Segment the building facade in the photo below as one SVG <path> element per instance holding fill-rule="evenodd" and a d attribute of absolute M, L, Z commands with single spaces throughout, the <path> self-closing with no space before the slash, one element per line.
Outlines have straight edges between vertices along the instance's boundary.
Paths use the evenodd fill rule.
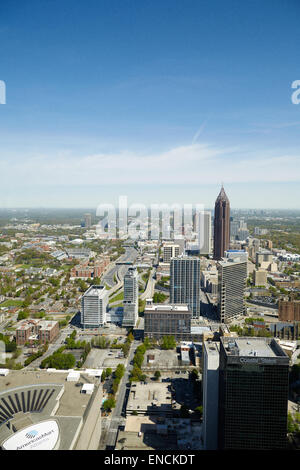
<path fill-rule="evenodd" d="M 247 277 L 247 261 L 241 261 L 237 258 L 227 260 L 219 261 L 218 266 L 218 282 L 219 296 L 218 311 L 219 321 L 222 323 L 226 323 L 231 321 L 244 313 L 245 309 L 244 299 Z"/>
<path fill-rule="evenodd" d="M 207 211 L 203 211 L 195 214 L 195 223 L 196 227 L 195 228 L 197 233 L 199 248 L 199 253 L 202 255 L 210 255 L 212 247 L 211 246 L 212 237 L 211 222 L 211 213 Z"/>
<path fill-rule="evenodd" d="M 202 379 L 203 401 L 203 418 L 202 433 L 204 450 L 214 450 L 218 449 L 218 408 L 219 386 L 219 343 L 211 341 L 203 341 L 203 372 Z"/>
<path fill-rule="evenodd" d="M 172 257 L 178 257 L 181 253 L 181 249 L 179 245 L 173 243 L 165 242 L 163 245 L 162 250 L 163 248 L 163 263 L 170 263 Z"/>
<path fill-rule="evenodd" d="M 287 301 L 279 300 L 278 307 L 278 315 L 279 321 L 296 322 L 300 322 L 300 301 Z"/>
<path fill-rule="evenodd" d="M 229 200 L 222 185 L 221 190 L 217 198 L 215 203 L 214 218 L 214 259 L 218 260 L 224 257 L 224 252 L 229 249 L 230 237 L 230 205 Z"/>
<path fill-rule="evenodd" d="M 189 340 L 191 336 L 191 322 L 192 314 L 187 305 L 177 305 L 153 304 L 152 300 L 148 300 L 144 312 L 144 337 L 159 339 L 165 336 L 174 336 L 176 341 L 183 340 Z"/>
<path fill-rule="evenodd" d="M 16 344 L 19 346 L 25 345 L 26 343 L 33 344 L 36 340 L 42 344 L 50 343 L 54 341 L 59 335 L 59 325 L 58 321 L 51 321 L 30 319 L 26 319 L 19 324 L 16 330 Z"/>
<path fill-rule="evenodd" d="M 289 358 L 284 352 L 275 339 L 265 338 L 232 338 L 220 337 L 219 389 L 219 416 L 218 435 L 219 449 L 229 449 L 266 450 L 285 449 L 287 444 L 288 381 L 289 367 Z"/>
<path fill-rule="evenodd" d="M 136 268 L 130 267 L 124 277 L 124 290 L 123 313 L 123 317 L 122 326 L 127 327 L 135 327 L 138 317 L 138 272 Z"/>
<path fill-rule="evenodd" d="M 182 256 L 171 259 L 170 268 L 170 304 L 187 304 L 192 313 L 193 318 L 196 318 L 200 316 L 200 259 L 196 257 Z"/>
<path fill-rule="evenodd" d="M 108 292 L 104 286 L 93 285 L 83 294 L 81 302 L 81 323 L 84 329 L 89 328 L 97 328 L 104 325 L 106 322 L 106 315 L 108 300 Z"/>

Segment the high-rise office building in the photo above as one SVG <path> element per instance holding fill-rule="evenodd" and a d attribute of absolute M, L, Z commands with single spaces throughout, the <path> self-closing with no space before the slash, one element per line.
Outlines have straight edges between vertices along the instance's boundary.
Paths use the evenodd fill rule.
<path fill-rule="evenodd" d="M 202 379 L 203 401 L 203 418 L 202 431 L 203 445 L 205 450 L 214 450 L 218 449 L 218 408 L 219 386 L 219 343 L 211 341 L 203 341 L 203 372 Z"/>
<path fill-rule="evenodd" d="M 91 226 L 91 215 L 90 213 L 86 213 L 84 217 L 85 227 L 86 228 L 90 228 Z"/>
<path fill-rule="evenodd" d="M 171 258 L 170 269 L 170 304 L 188 304 L 190 310 L 194 319 L 200 316 L 200 259 L 196 257 L 191 257 L 182 255 L 176 258 Z"/>
<path fill-rule="evenodd" d="M 195 213 L 195 230 L 197 234 L 198 243 L 199 247 L 199 253 L 202 255 L 207 255 L 211 253 L 211 240 L 212 236 L 211 225 L 211 213 L 207 211 L 204 211 Z"/>
<path fill-rule="evenodd" d="M 170 263 L 171 258 L 179 256 L 181 253 L 181 247 L 177 244 L 170 242 L 165 242 L 162 247 L 163 253 L 163 263 Z"/>
<path fill-rule="evenodd" d="M 219 322 L 226 323 L 243 314 L 245 310 L 244 298 L 247 276 L 247 261 L 243 260 L 241 262 L 240 258 L 230 258 L 227 260 L 224 259 L 218 262 L 218 279 L 219 299 L 218 308 Z"/>
<path fill-rule="evenodd" d="M 124 290 L 123 313 L 123 318 L 122 325 L 125 327 L 134 327 L 137 321 L 138 317 L 138 273 L 136 268 L 130 267 L 124 277 Z"/>
<path fill-rule="evenodd" d="M 87 328 L 98 328 L 99 326 L 103 326 L 106 322 L 106 315 L 108 300 L 108 292 L 104 286 L 93 285 L 83 294 L 81 302 L 81 323 L 84 329 Z"/>
<path fill-rule="evenodd" d="M 219 449 L 273 450 L 285 448 L 287 443 L 288 382 L 289 366 L 289 358 L 274 338 L 264 338 L 242 337 L 238 338 L 220 337 L 219 387 L 219 410 L 218 433 Z"/>
<path fill-rule="evenodd" d="M 229 200 L 222 185 L 221 190 L 217 198 L 215 203 L 214 218 L 214 259 L 219 260 L 224 256 L 224 252 L 229 249 L 230 235 L 230 205 Z"/>

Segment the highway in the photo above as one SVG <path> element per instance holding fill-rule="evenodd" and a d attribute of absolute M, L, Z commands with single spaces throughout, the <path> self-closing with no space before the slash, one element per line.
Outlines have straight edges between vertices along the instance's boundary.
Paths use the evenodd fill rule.
<path fill-rule="evenodd" d="M 155 268 L 151 268 L 153 269 L 151 270 L 145 291 L 140 295 L 140 299 L 143 300 L 147 299 L 148 298 L 153 298 L 154 290 L 156 282 L 156 281 L 153 276 L 154 276 L 155 272 Z"/>
<path fill-rule="evenodd" d="M 122 282 L 125 275 L 128 269 L 129 265 L 114 265 L 105 273 L 101 280 L 101 284 L 106 284 L 111 287 L 115 287 L 115 282 L 114 278 L 116 277 L 118 282 Z M 134 263 L 134 262 L 138 255 L 137 249 L 130 247 L 126 247 L 126 251 L 125 254 L 118 258 L 117 262 L 130 262 Z"/>

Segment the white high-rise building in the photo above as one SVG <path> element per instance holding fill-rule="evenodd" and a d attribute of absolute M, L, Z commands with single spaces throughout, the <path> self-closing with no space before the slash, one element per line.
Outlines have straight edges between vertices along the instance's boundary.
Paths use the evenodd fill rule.
<path fill-rule="evenodd" d="M 93 285 L 83 294 L 81 302 L 82 306 L 81 311 L 81 323 L 84 329 L 87 328 L 97 328 L 104 325 L 106 322 L 106 315 L 108 300 L 108 292 L 104 286 Z"/>
<path fill-rule="evenodd" d="M 138 273 L 136 268 L 130 267 L 124 277 L 124 290 L 123 313 L 123 319 L 122 326 L 127 327 L 135 327 L 138 317 Z"/>
<path fill-rule="evenodd" d="M 199 248 L 199 253 L 203 255 L 207 255 L 211 253 L 212 249 L 212 241 L 211 218 L 211 213 L 207 211 L 201 211 L 203 212 L 196 213 L 195 224 Z"/>
<path fill-rule="evenodd" d="M 218 447 L 218 410 L 219 388 L 219 343 L 210 341 L 203 341 L 203 374 L 202 378 L 203 396 L 203 416 L 202 433 L 204 450 L 216 450 Z"/>
<path fill-rule="evenodd" d="M 194 319 L 200 316 L 200 258 L 182 255 L 176 258 L 171 258 L 170 271 L 170 304 L 188 304 L 190 310 Z"/>

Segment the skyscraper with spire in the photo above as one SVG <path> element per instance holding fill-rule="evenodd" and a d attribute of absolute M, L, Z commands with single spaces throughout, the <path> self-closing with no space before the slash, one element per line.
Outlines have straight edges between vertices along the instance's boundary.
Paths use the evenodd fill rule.
<path fill-rule="evenodd" d="M 218 196 L 215 203 L 214 218 L 214 259 L 218 260 L 224 257 L 224 252 L 229 249 L 230 235 L 230 205 L 229 201 L 222 184 L 222 187 Z"/>

